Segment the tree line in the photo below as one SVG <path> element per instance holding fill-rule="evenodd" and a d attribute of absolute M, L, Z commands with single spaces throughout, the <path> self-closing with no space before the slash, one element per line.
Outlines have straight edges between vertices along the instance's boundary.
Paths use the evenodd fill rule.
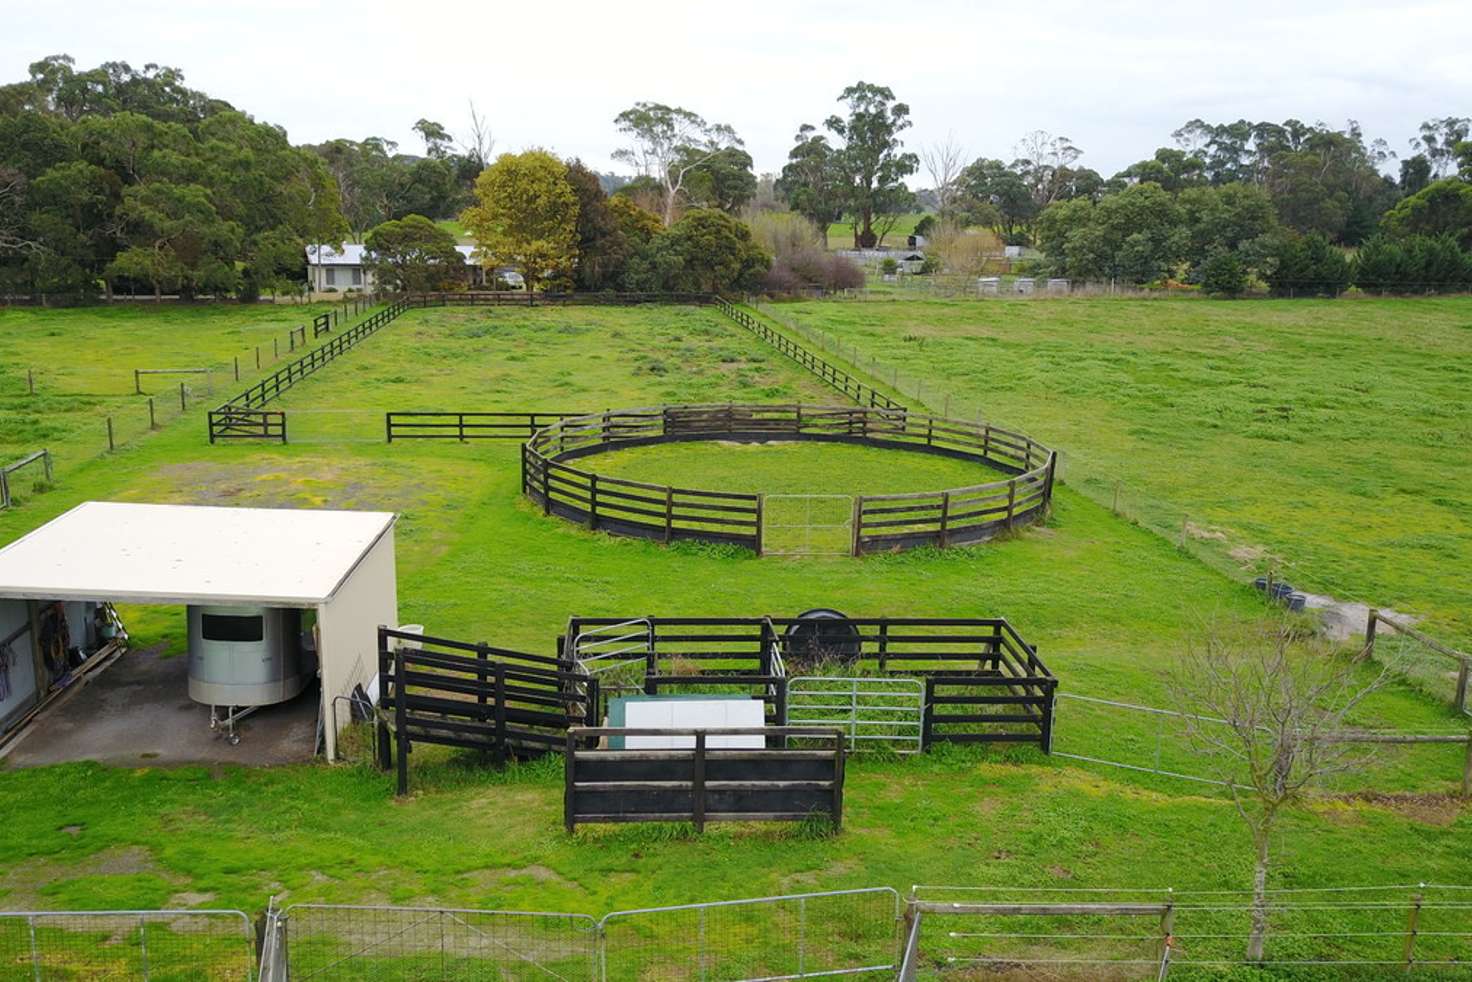
<path fill-rule="evenodd" d="M 611 155 L 635 175 L 608 175 L 542 150 L 495 156 L 491 130 L 472 102 L 460 138 L 434 119 L 415 123 L 423 153 L 406 153 L 379 136 L 293 147 L 283 131 L 189 87 L 175 68 L 112 62 L 83 71 L 66 55 L 34 62 L 25 81 L 0 87 L 0 288 L 8 292 L 91 294 L 117 291 L 251 296 L 301 289 L 306 245 L 364 240 L 386 283 L 445 284 L 463 280 L 454 235 L 435 222 L 455 218 L 473 233 L 486 266 L 516 268 L 531 285 L 587 289 L 838 288 L 858 285 L 857 270 L 825 252 L 828 226 L 847 222 L 856 248 L 874 248 L 906 213 L 931 212 L 918 230 L 951 245 L 986 229 L 1001 243 L 1039 248 L 1038 273 L 1141 284 L 1179 278 L 1228 295 L 1257 280 L 1285 292 L 1337 292 L 1350 282 L 1378 291 L 1464 287 L 1472 238 L 1472 150 L 1467 117 L 1425 121 L 1404 159 L 1354 125 L 1192 120 L 1172 134 L 1172 144 L 1106 178 L 1081 163 L 1084 152 L 1069 139 L 1037 131 L 1017 142 L 1011 160 L 969 156 L 953 136 L 915 152 L 904 145 L 911 109 L 885 86 L 859 81 L 839 92 L 835 114 L 799 127 L 781 173 L 757 175 L 737 131 L 682 107 L 639 101 L 612 120 L 621 142 Z M 923 167 L 930 186 L 911 189 Z"/>

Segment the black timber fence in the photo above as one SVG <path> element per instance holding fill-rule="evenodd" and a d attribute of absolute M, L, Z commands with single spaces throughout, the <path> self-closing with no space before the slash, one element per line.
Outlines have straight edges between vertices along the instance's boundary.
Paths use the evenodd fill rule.
<path fill-rule="evenodd" d="M 490 752 L 501 762 L 510 757 L 530 757 L 561 749 L 569 726 L 597 724 L 598 680 L 571 670 L 571 665 L 560 659 L 493 646 L 378 628 L 378 664 L 381 694 L 377 722 L 378 762 L 385 770 L 397 761 L 398 794 L 407 794 L 409 753 L 417 742 Z"/>
<path fill-rule="evenodd" d="M 739 545 L 763 552 L 764 495 L 708 489 L 691 489 L 606 477 L 570 464 L 578 458 L 626 447 L 703 440 L 754 442 L 777 440 L 838 442 L 916 451 L 974 461 L 1009 476 L 965 487 L 896 495 L 856 496 L 852 508 L 850 554 L 855 555 L 933 545 L 943 547 L 975 542 L 1043 517 L 1051 503 L 1057 454 L 1026 435 L 987 424 L 877 407 L 758 405 L 686 405 L 628 409 L 559 419 L 534 432 L 522 448 L 522 492 L 545 512 L 613 534 L 663 541 L 696 540 Z"/>
<path fill-rule="evenodd" d="M 397 318 L 415 304 L 408 298 L 398 298 L 329 341 L 263 378 L 209 413 L 208 422 L 210 440 L 257 438 L 286 442 L 285 418 L 279 412 L 279 425 L 274 424 L 262 407 L 278 398 L 285 392 Z"/>
<path fill-rule="evenodd" d="M 903 411 L 906 407 L 800 345 L 773 328 L 763 320 L 719 297 L 714 297 L 713 302 L 721 312 L 808 370 L 826 383 L 863 406 Z"/>
<path fill-rule="evenodd" d="M 517 411 L 471 412 L 426 411 L 393 411 L 385 414 L 385 433 L 387 442 L 414 439 L 446 439 L 467 442 L 473 440 L 527 440 L 539 429 L 581 413 L 522 412 Z"/>
<path fill-rule="evenodd" d="M 574 727 L 567 730 L 564 766 L 564 823 L 569 834 L 581 823 L 669 821 L 691 821 L 698 832 L 712 821 L 804 821 L 816 816 L 827 818 L 835 832 L 841 827 L 845 754 L 844 732 L 837 727 L 779 726 L 775 727 L 661 729 L 602 727 Z M 668 741 L 688 736 L 691 747 L 630 748 L 626 740 L 640 737 Z M 770 749 L 772 741 L 784 743 L 791 737 L 803 741 L 804 749 Z M 751 747 L 729 746 L 744 737 L 755 741 Z M 726 739 L 728 746 L 712 747 L 711 737 Z"/>

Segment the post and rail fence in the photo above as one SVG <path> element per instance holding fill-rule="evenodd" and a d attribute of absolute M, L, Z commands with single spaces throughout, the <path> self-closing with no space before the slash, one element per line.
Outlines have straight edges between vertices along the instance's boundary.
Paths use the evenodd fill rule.
<path fill-rule="evenodd" d="M 0 466 L 0 509 L 10 508 L 15 501 L 12 486 L 12 475 L 26 467 L 40 463 L 43 469 L 45 483 L 49 485 L 53 479 L 53 466 L 52 457 L 48 449 L 42 449 L 31 453 L 7 465 Z"/>

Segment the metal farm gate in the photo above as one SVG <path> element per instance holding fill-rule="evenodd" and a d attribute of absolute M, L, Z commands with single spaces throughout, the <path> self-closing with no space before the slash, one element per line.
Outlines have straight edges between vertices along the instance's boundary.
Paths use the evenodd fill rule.
<path fill-rule="evenodd" d="M 848 556 L 854 553 L 853 539 L 855 498 L 846 494 L 766 494 L 761 497 L 761 551 L 763 555 L 782 556 Z"/>
<path fill-rule="evenodd" d="M 919 753 L 922 749 L 925 707 L 925 685 L 920 679 L 894 676 L 857 678 L 798 676 L 787 680 L 787 718 L 790 725 L 812 725 L 835 726 L 843 730 L 851 751 L 887 749 L 897 753 Z"/>

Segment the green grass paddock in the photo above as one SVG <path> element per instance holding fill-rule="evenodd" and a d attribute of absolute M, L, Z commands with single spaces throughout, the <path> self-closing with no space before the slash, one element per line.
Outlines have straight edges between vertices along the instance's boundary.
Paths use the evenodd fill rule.
<path fill-rule="evenodd" d="M 712 311 L 691 308 L 457 309 L 411 311 L 282 400 L 303 440 L 283 446 L 206 446 L 203 411 L 62 474 L 55 488 L 0 516 L 0 541 L 8 541 L 86 498 L 246 505 L 390 509 L 402 514 L 397 536 L 401 617 L 442 634 L 548 652 L 569 615 L 789 614 L 820 605 L 859 615 L 1006 616 L 1071 691 L 1155 706 L 1168 700 L 1161 671 L 1205 623 L 1262 627 L 1275 616 L 1243 585 L 1064 484 L 1047 524 L 976 548 L 835 559 L 757 558 L 741 551 L 620 539 L 546 517 L 518 496 L 517 443 L 382 443 L 384 409 L 577 411 L 668 402 L 771 400 L 834 403 L 836 395 Z M 677 827 L 561 829 L 561 769 L 552 761 L 496 770 L 477 757 L 425 749 L 415 753 L 412 796 L 395 802 L 391 778 L 364 766 L 301 765 L 267 769 L 68 766 L 0 773 L 0 902 L 9 907 L 154 907 L 185 895 L 216 906 L 260 907 L 270 892 L 292 901 L 419 903 L 584 912 L 848 886 L 936 883 L 1239 888 L 1249 884 L 1251 848 L 1229 801 L 1193 785 L 1070 763 L 1025 748 L 993 753 L 945 750 L 918 760 L 855 759 L 849 771 L 844 832 L 827 838 L 804 828 L 714 826 L 701 838 Z M 1378 778 L 1417 797 L 1330 796 L 1286 816 L 1277 846 L 1274 886 L 1466 880 L 1472 857 L 1466 809 L 1450 796 L 1460 761 L 1431 755 L 1384 760 Z M 597 468 L 649 468 L 682 485 L 727 479 L 796 489 L 882 480 L 901 490 L 972 472 L 968 464 L 884 450 L 882 478 L 867 448 L 688 446 L 590 457 Z M 1149 760 L 1157 739 L 1150 727 L 1078 713 L 1059 722 L 1070 747 Z M 1408 688 L 1391 687 L 1365 707 L 1362 723 L 1414 729 L 1450 727 L 1449 711 Z M 1048 437 L 1056 390 L 1034 386 L 994 415 Z M 127 615 L 142 643 L 180 643 L 182 611 L 134 608 Z M 1163 445 L 1160 465 L 1209 457 L 1196 447 Z M 836 306 L 804 309 L 803 316 L 852 317 L 871 306 Z M 1182 414 L 1168 406 L 1147 417 L 1165 430 Z M 64 333 L 48 336 L 57 360 L 75 347 Z M 1424 373 L 1449 359 L 1426 345 Z M 972 383 L 1008 392 L 972 369 Z"/>

